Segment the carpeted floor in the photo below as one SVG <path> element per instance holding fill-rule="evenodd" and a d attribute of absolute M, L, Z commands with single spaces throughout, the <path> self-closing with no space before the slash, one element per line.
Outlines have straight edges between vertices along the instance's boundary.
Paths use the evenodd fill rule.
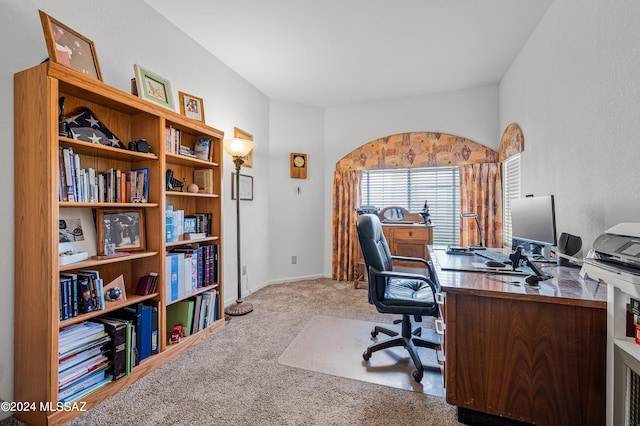
<path fill-rule="evenodd" d="M 354 289 L 352 283 L 322 279 L 267 286 L 245 298 L 254 305 L 254 311 L 246 316 L 231 318 L 225 328 L 74 420 L 72 425 L 261 425 L 376 425 L 380 424 L 458 426 L 455 407 L 448 405 L 443 398 L 288 366 L 277 363 L 279 358 L 312 317 L 317 315 L 390 324 L 395 316 L 379 314 L 367 301 L 366 288 Z M 13 418 L 0 421 L 2 426 L 23 424 Z"/>

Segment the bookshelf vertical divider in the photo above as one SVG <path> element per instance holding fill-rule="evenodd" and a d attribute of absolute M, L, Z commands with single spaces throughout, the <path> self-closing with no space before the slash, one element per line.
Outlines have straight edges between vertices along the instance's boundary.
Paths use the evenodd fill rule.
<path fill-rule="evenodd" d="M 121 306 L 132 306 L 146 300 L 158 307 L 158 353 L 143 360 L 125 376 L 80 399 L 83 407 L 89 409 L 129 385 L 224 326 L 222 287 L 222 149 L 223 132 L 114 88 L 69 68 L 50 61 L 14 74 L 14 85 L 15 278 L 14 301 L 14 400 L 32 404 L 34 409 L 13 414 L 19 419 L 34 425 L 64 424 L 83 413 L 75 410 L 56 410 L 58 399 L 58 335 L 61 324 L 74 324 L 111 314 L 116 307 L 60 320 L 60 273 L 84 269 L 98 270 L 106 284 L 120 275 L 124 278 L 127 300 Z M 166 293 L 166 253 L 180 243 L 166 243 L 165 209 L 169 204 L 190 214 L 210 213 L 211 232 L 200 240 L 186 242 L 217 246 L 217 281 L 193 293 L 218 291 L 216 315 L 209 326 L 173 345 L 167 345 L 169 332 L 166 326 L 166 308 L 170 303 Z M 92 212 L 103 207 L 124 210 L 134 208 L 143 212 L 146 231 L 146 246 L 143 251 L 132 251 L 130 256 L 104 260 L 88 259 L 72 265 L 59 266 L 59 222 L 61 210 L 71 208 L 86 209 Z M 82 164 L 101 172 L 110 168 L 126 171 L 141 168 L 148 169 L 148 199 L 137 202 L 89 202 L 59 201 L 59 151 L 60 147 L 73 149 Z M 83 106 L 87 107 L 127 146 L 128 141 L 146 139 L 151 147 L 152 155 L 78 141 L 58 135 L 59 97 L 65 97 L 65 114 Z M 193 149 L 196 139 L 211 139 L 212 150 L 209 162 L 165 153 L 165 128 L 169 125 L 182 130 L 182 144 Z M 195 170 L 210 168 L 213 172 L 213 194 L 176 194 L 165 189 L 166 169 L 173 169 L 177 176 L 191 184 Z M 157 292 L 144 296 L 135 295 L 138 278 L 155 271 L 159 275 Z"/>

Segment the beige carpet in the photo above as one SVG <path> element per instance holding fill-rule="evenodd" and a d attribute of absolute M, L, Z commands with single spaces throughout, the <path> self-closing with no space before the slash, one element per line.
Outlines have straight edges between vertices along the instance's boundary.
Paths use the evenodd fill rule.
<path fill-rule="evenodd" d="M 425 348 L 417 348 L 425 369 L 421 383 L 417 383 L 411 376 L 413 365 L 406 350 L 401 347 L 391 348 L 373 353 L 369 361 L 364 361 L 362 355 L 366 347 L 377 341 L 370 334 L 376 323 L 372 322 L 318 315 L 311 318 L 300 332 L 278 359 L 279 364 L 303 369 L 411 391 L 419 392 L 444 398 L 443 376 L 437 363 L 435 351 Z M 384 340 L 387 336 L 379 334 L 377 339 Z M 423 334 L 428 331 L 423 328 Z M 390 328 L 395 327 L 384 324 Z"/>

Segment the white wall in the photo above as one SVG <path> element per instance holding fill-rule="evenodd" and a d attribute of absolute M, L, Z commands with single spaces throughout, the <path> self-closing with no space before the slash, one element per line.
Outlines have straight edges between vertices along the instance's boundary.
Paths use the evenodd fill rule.
<path fill-rule="evenodd" d="M 326 231 L 324 236 L 325 254 L 325 273 L 331 275 L 331 253 L 332 249 L 331 220 L 333 174 L 336 162 L 354 149 L 370 141 L 386 136 L 406 132 L 429 131 L 447 133 L 467 138 L 496 150 L 499 148 L 500 136 L 498 129 L 498 85 L 492 85 L 476 88 L 435 94 L 424 96 L 327 108 L 325 112 L 325 125 L 324 204 L 326 205 L 324 222 Z"/>
<path fill-rule="evenodd" d="M 4 183 L 0 188 L 0 213 L 4 219 L 0 232 L 0 269 L 4 278 L 0 282 L 0 323 L 5 324 L 0 331 L 0 400 L 12 400 L 13 384 L 13 302 L 14 285 L 13 252 L 14 231 L 13 200 L 13 73 L 38 64 L 48 56 L 38 14 L 39 8 L 95 42 L 104 82 L 125 91 L 130 91 L 130 80 L 133 76 L 133 64 L 138 63 L 170 80 L 176 97 L 178 90 L 204 98 L 207 124 L 217 128 L 232 136 L 234 125 L 254 135 L 256 146 L 253 169 L 243 169 L 243 173 L 254 175 L 254 202 L 243 202 L 243 260 L 250 272 L 247 283 L 250 288 L 258 287 L 272 278 L 273 272 L 265 255 L 270 249 L 268 216 L 263 213 L 269 210 L 269 101 L 264 95 L 178 30 L 140 0 L 88 0 L 84 1 L 60 0 L 53 2 L 45 0 L 0 0 L 0 38 L 5 41 L 3 59 L 0 63 L 0 139 L 0 175 Z M 235 257 L 235 211 L 230 199 L 230 179 L 233 164 L 225 154 L 223 230 L 224 292 L 226 302 L 235 300 L 236 290 Z M 15 230 L 15 238 L 20 239 L 20 230 Z"/>
<path fill-rule="evenodd" d="M 324 211 L 330 208 L 323 204 L 324 178 L 324 114 L 322 109 L 277 101 L 270 101 L 270 152 L 269 163 L 270 167 L 269 194 L 270 252 L 268 257 L 274 272 L 274 277 L 280 281 L 314 278 L 322 276 L 325 252 L 322 242 L 326 229 L 323 225 Z M 290 156 L 291 152 L 307 154 L 308 169 L 306 179 L 298 179 L 290 178 Z M 292 264 L 292 256 L 297 256 L 297 264 Z"/>
<path fill-rule="evenodd" d="M 609 227 L 621 222 L 640 222 L 640 146 L 638 142 L 640 131 L 640 50 L 638 46 L 640 22 L 640 3 L 632 0 L 590 0 L 588 6 L 581 0 L 555 0 L 500 84 L 500 130 L 512 122 L 519 123 L 524 133 L 525 150 L 521 158 L 523 194 L 555 194 L 558 233 L 566 232 L 583 237 L 583 247 L 590 248 L 595 238 Z"/>

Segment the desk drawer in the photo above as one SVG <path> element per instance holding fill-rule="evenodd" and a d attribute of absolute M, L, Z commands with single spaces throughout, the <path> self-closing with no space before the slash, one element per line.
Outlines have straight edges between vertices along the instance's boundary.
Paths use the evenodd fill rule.
<path fill-rule="evenodd" d="M 426 228 L 421 228 L 419 227 L 415 229 L 405 229 L 399 228 L 393 230 L 393 234 L 394 238 L 399 239 L 418 239 L 423 240 L 423 244 L 431 244 L 431 234 L 430 229 Z"/>

